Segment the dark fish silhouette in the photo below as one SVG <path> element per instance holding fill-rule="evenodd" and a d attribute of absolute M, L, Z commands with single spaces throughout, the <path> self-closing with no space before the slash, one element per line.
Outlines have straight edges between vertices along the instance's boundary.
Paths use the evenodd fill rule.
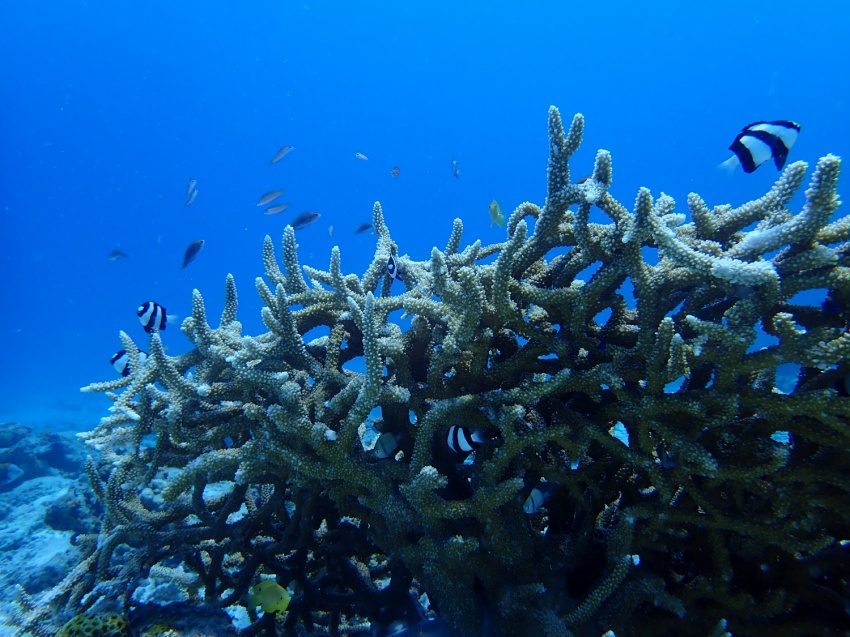
<path fill-rule="evenodd" d="M 204 240 L 197 240 L 189 244 L 185 251 L 182 268 L 185 269 L 189 264 L 195 260 L 202 249 L 205 242 Z"/>
<path fill-rule="evenodd" d="M 294 230 L 300 230 L 316 222 L 321 216 L 319 212 L 306 212 L 297 216 L 290 224 Z"/>
<path fill-rule="evenodd" d="M 128 254 L 119 249 L 113 249 L 108 256 L 109 260 L 115 261 L 116 260 L 124 259 L 128 258 Z"/>
<path fill-rule="evenodd" d="M 369 223 L 363 223 L 355 230 L 355 234 L 359 234 L 364 233 L 372 229 L 373 228 L 373 224 Z"/>

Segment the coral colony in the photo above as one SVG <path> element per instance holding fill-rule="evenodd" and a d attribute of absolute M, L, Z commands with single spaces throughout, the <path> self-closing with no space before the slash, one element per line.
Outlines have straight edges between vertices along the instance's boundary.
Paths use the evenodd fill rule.
<path fill-rule="evenodd" d="M 262 249 L 266 277 L 255 280 L 267 333 L 246 337 L 237 318 L 237 285 L 228 275 L 219 328 L 210 327 L 203 297 L 196 289 L 182 331 L 196 347 L 185 355 L 168 356 L 158 331 L 151 333 L 146 363 L 128 334 L 121 334 L 129 375 L 83 388 L 112 398 L 111 414 L 83 438 L 101 454 L 86 467 L 93 489 L 106 511 L 99 535 L 79 538 L 88 556 L 51 595 L 52 604 L 32 607 L 24 622 L 33 627 L 57 608 L 89 613 L 111 598 L 125 614 L 144 577 L 170 578 L 196 599 L 224 608 L 241 603 L 257 582 L 274 579 L 292 595 L 285 613 L 247 608 L 249 620 L 279 634 L 350 634 L 436 616 L 457 635 L 500 634 L 569 635 L 772 634 L 779 625 L 796 634 L 846 618 L 847 591 L 840 578 L 848 563 L 850 406 L 843 380 L 849 372 L 850 217 L 835 219 L 840 158 L 828 154 L 818 162 L 800 212 L 787 207 L 804 182 L 806 163 L 789 164 L 768 194 L 740 207 L 709 207 L 696 193 L 688 196 L 689 223 L 671 198 L 641 189 L 631 210 L 608 194 L 613 174 L 610 153 L 600 149 L 590 178 L 574 183 L 567 163 L 582 141 L 584 118 L 577 114 L 565 135 L 558 110 L 549 111 L 548 191 L 544 207 L 524 202 L 507 218 L 505 242 L 484 247 L 479 240 L 461 249 L 463 224 L 456 218 L 446 247 L 419 261 L 395 244 L 379 203 L 374 205 L 375 256 L 363 275 L 343 274 L 340 250 L 333 248 L 327 271 L 299 265 L 292 226 L 282 233 L 282 268 L 268 236 Z M 462 454 L 449 447 L 447 437 L 453 425 L 482 442 Z M 792 392 L 777 389 L 777 366 L 800 366 Z M 791 302 L 802 290 L 829 290 L 823 307 Z M 774 338 L 768 347 L 753 346 L 762 331 Z M 611 222 L 588 222 L 594 206 Z M 398 282 L 387 270 L 390 261 L 405 274 Z M 306 341 L 304 335 L 322 326 L 326 335 Z M 370 449 L 383 434 L 382 454 Z"/>

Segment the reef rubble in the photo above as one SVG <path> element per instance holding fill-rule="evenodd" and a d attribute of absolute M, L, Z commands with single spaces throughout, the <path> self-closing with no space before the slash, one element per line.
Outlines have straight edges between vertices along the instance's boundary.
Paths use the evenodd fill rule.
<path fill-rule="evenodd" d="M 800 635 L 846 619 L 848 558 L 850 399 L 844 386 L 850 348 L 850 217 L 837 218 L 840 159 L 829 154 L 817 163 L 800 212 L 788 208 L 807 177 L 805 162 L 789 164 L 766 196 L 736 208 L 688 196 L 686 216 L 671 198 L 641 188 L 631 209 L 612 198 L 612 156 L 600 149 L 590 179 L 573 182 L 568 163 L 582 141 L 585 119 L 577 114 L 566 131 L 556 108 L 549 109 L 548 190 L 544 206 L 524 202 L 510 214 L 503 243 L 462 245 L 463 222 L 455 219 L 447 245 L 421 261 L 398 250 L 379 204 L 372 211 L 378 246 L 363 275 L 343 274 L 340 249 L 333 248 L 326 271 L 299 264 L 293 228 L 284 229 L 280 261 L 270 237 L 263 244 L 264 278 L 256 279 L 266 334 L 242 335 L 234 277 L 226 278 L 224 309 L 217 328 L 210 325 L 202 295 L 196 289 L 182 330 L 195 349 L 169 357 L 157 332 L 150 335 L 148 362 L 140 365 L 138 344 L 121 332 L 132 373 L 125 378 L 89 385 L 83 391 L 106 392 L 113 402 L 110 415 L 83 438 L 94 452 L 86 467 L 93 490 L 105 510 L 100 532 L 77 537 L 86 558 L 40 605 L 21 591 L 23 628 L 32 628 L 56 609 L 91 611 L 111 599 L 126 613 L 144 579 L 154 576 L 180 585 L 186 600 L 236 606 L 261 574 L 275 578 L 293 594 L 288 610 L 277 616 L 248 611 L 247 636 L 265 630 L 348 635 L 440 616 L 457 634 L 646 635 L 772 634 L 778 625 Z M 480 431 L 485 441 L 468 459 L 449 450 L 445 440 L 453 424 Z M 800 366 L 792 392 L 777 389 L 778 366 Z M 807 290 L 829 291 L 823 306 L 797 304 L 795 296 Z M 388 454 L 376 454 L 371 427 L 394 442 Z M 391 256 L 405 274 L 401 284 L 386 272 Z M 544 501 L 523 509 L 536 488 Z M 594 207 L 611 221 L 590 223 Z M 770 336 L 771 345 L 757 347 L 759 334 Z"/>

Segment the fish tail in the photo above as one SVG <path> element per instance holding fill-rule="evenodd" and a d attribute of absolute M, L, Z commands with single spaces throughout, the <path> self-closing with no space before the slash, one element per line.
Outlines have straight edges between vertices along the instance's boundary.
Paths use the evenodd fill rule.
<path fill-rule="evenodd" d="M 736 155 L 732 155 L 731 157 L 718 165 L 718 168 L 722 169 L 725 172 L 730 175 L 733 173 L 740 163 L 740 161 Z"/>

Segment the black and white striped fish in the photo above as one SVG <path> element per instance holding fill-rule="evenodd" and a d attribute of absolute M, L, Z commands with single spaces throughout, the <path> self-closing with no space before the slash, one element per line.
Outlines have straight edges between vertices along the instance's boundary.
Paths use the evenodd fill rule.
<path fill-rule="evenodd" d="M 121 349 L 112 356 L 110 362 L 113 366 L 124 378 L 130 374 L 129 357 L 125 349 Z M 148 357 L 147 353 L 140 350 L 139 353 L 139 361 L 142 366 L 144 365 Z"/>
<path fill-rule="evenodd" d="M 772 158 L 779 171 L 784 167 L 790 150 L 797 138 L 801 127 L 793 121 L 781 120 L 755 122 L 743 128 L 729 148 L 734 154 L 731 158 L 719 165 L 730 172 L 740 163 L 745 173 L 752 173 L 763 163 Z"/>
<path fill-rule="evenodd" d="M 152 301 L 145 301 L 137 310 L 137 314 L 146 333 L 150 333 L 156 330 L 165 330 L 168 318 L 166 309 L 157 303 Z"/>
<path fill-rule="evenodd" d="M 403 271 L 400 266 L 394 255 L 391 254 L 388 260 L 387 265 L 387 272 L 393 280 L 398 280 L 403 282 Z"/>
<path fill-rule="evenodd" d="M 552 486 L 545 482 L 541 482 L 534 487 L 525 501 L 523 507 L 524 513 L 531 515 L 538 513 L 545 503 L 551 497 L 553 490 Z"/>
<path fill-rule="evenodd" d="M 465 426 L 452 425 L 449 430 L 447 436 L 447 443 L 449 448 L 456 453 L 461 454 L 468 454 L 481 446 L 485 441 L 483 433 L 481 429 L 471 430 Z"/>

